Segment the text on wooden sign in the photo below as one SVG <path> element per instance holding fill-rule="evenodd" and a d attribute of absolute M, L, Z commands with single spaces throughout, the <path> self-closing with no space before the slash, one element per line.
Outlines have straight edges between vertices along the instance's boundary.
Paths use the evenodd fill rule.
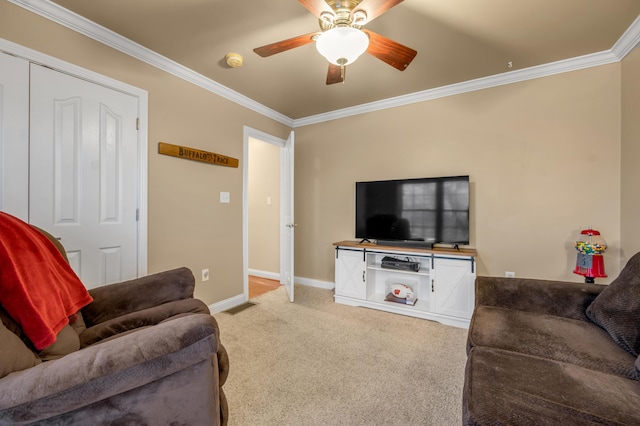
<path fill-rule="evenodd" d="M 210 152 L 182 146 L 174 145 L 162 142 L 159 142 L 159 153 L 165 155 L 213 164 L 218 165 L 237 168 L 239 163 L 238 159 Z"/>

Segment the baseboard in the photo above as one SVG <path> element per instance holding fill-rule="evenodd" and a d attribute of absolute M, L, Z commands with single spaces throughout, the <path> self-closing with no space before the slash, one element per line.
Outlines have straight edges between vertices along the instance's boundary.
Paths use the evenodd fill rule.
<path fill-rule="evenodd" d="M 238 295 L 210 305 L 208 306 L 210 311 L 213 313 L 217 313 L 222 312 L 240 305 L 246 302 L 244 294 L 240 294 Z"/>
<path fill-rule="evenodd" d="M 295 283 L 297 284 L 330 290 L 335 288 L 335 283 L 307 278 L 301 277 L 295 277 Z M 263 270 L 249 269 L 247 274 L 254 276 L 279 281 L 280 277 L 279 273 L 264 271 Z"/>
<path fill-rule="evenodd" d="M 245 298 L 243 293 L 210 305 L 209 308 L 212 313 L 219 313 L 245 303 Z M 319 288 L 329 290 L 333 290 L 335 287 L 335 283 L 307 278 L 300 277 L 296 277 L 295 282 L 296 284 Z M 255 270 L 249 270 L 250 275 L 258 276 L 264 278 L 279 280 L 279 275 L 263 271 Z"/>
<path fill-rule="evenodd" d="M 280 274 L 276 272 L 272 272 L 254 269 L 249 268 L 248 270 L 248 274 L 254 276 L 262 278 L 274 280 L 279 281 L 280 279 Z"/>
<path fill-rule="evenodd" d="M 331 290 L 335 288 L 335 283 L 313 279 L 301 277 L 295 277 L 295 283 L 297 284 L 324 289 Z"/>

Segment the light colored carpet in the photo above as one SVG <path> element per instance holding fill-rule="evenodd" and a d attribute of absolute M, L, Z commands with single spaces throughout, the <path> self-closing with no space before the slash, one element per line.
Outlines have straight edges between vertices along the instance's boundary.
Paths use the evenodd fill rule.
<path fill-rule="evenodd" d="M 305 425 L 425 425 L 444 426 L 461 424 L 461 395 L 466 357 L 465 348 L 467 331 L 434 322 L 362 308 L 334 304 L 332 291 L 296 285 L 296 303 L 289 303 L 283 287 L 251 300 L 257 304 L 235 314 L 221 313 L 215 315 L 220 327 L 221 339 L 229 353 L 230 374 L 224 387 L 229 406 L 230 426 Z"/>

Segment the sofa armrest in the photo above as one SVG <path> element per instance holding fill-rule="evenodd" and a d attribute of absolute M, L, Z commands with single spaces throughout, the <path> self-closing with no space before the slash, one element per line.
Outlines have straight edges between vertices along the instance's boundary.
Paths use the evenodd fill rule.
<path fill-rule="evenodd" d="M 130 332 L 139 328 L 156 325 L 167 320 L 178 316 L 196 313 L 202 313 L 209 314 L 209 310 L 206 304 L 198 299 L 190 298 L 163 304 L 149 308 L 123 315 L 113 319 L 102 322 L 86 329 L 79 335 L 81 348 L 89 346 L 122 333 Z"/>
<path fill-rule="evenodd" d="M 43 363 L 26 370 L 10 374 L 0 380 L 0 424 L 11 424 L 33 422 L 74 410 L 145 385 L 202 362 L 210 362 L 218 348 L 218 329 L 214 318 L 207 314 L 194 314 L 181 317 L 85 348 L 57 360 Z"/>
<path fill-rule="evenodd" d="M 89 290 L 90 295 L 94 298 L 93 302 L 82 309 L 82 314 L 88 328 L 89 327 L 120 316 L 174 301 L 192 298 L 195 286 L 195 279 L 191 271 L 187 268 L 183 267 L 150 275 L 132 280 L 100 287 Z"/>
<path fill-rule="evenodd" d="M 546 314 L 587 321 L 585 311 L 588 306 L 603 289 L 604 285 L 594 284 L 543 280 L 494 277 L 476 277 L 476 305 L 494 306 L 523 311 Z"/>

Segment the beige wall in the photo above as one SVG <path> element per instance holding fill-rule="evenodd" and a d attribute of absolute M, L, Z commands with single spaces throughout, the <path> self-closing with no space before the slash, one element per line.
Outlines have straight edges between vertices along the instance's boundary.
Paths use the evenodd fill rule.
<path fill-rule="evenodd" d="M 150 273 L 184 265 L 192 269 L 197 277 L 196 295 L 209 304 L 243 293 L 242 261 L 242 163 L 238 169 L 215 166 L 159 155 L 156 147 L 160 141 L 202 149 L 241 159 L 243 146 L 243 126 L 246 125 L 278 137 L 287 137 L 290 129 L 258 114 L 56 24 L 35 15 L 7 2 L 0 1 L 0 37 L 149 91 L 149 188 L 148 269 Z M 219 204 L 219 191 L 230 191 L 231 204 Z M 200 270 L 210 268 L 211 280 L 205 283 L 200 283 Z"/>
<path fill-rule="evenodd" d="M 360 180 L 469 174 L 471 178 L 471 245 L 479 250 L 478 274 L 502 276 L 507 269 L 522 277 L 581 280 L 570 272 L 575 262 L 574 239 L 581 228 L 591 226 L 600 230 L 610 246 L 604 260 L 610 277 L 617 274 L 622 257 L 640 248 L 640 233 L 636 220 L 639 203 L 631 198 L 632 187 L 620 183 L 637 181 L 638 104 L 637 95 L 620 95 L 638 92 L 638 52 L 623 62 L 362 115 L 296 129 L 296 276 L 333 282 L 333 241 L 354 238 L 354 182 Z M 184 265 L 196 272 L 196 295 L 209 304 L 242 294 L 242 168 L 230 169 L 157 155 L 157 142 L 162 141 L 208 150 L 241 159 L 243 124 L 285 139 L 289 128 L 8 3 L 0 1 L 0 37 L 147 90 L 149 94 L 149 273 Z M 219 191 L 231 192 L 231 204 L 219 204 Z M 211 269 L 211 281 L 199 283 L 200 269 Z M 621 166 L 621 149 L 625 156 Z"/>
<path fill-rule="evenodd" d="M 640 47 L 636 47 L 622 62 L 622 158 L 621 191 L 622 196 L 621 209 L 621 225 L 622 260 L 624 264 L 633 254 L 640 252 L 640 193 L 637 188 L 640 181 L 640 116 Z"/>
<path fill-rule="evenodd" d="M 248 181 L 249 235 L 249 268 L 261 272 L 266 272 L 272 274 L 279 274 L 280 268 L 280 231 L 280 147 L 266 142 L 254 139 L 249 139 Z"/>
<path fill-rule="evenodd" d="M 581 229 L 591 226 L 600 231 L 611 247 L 604 258 L 607 272 L 615 277 L 619 270 L 620 248 L 620 145 L 621 122 L 620 63 L 474 92 L 304 127 L 296 129 L 296 247 L 296 275 L 333 282 L 333 242 L 354 237 L 354 182 L 364 180 L 426 177 L 469 174 L 471 182 L 471 245 L 478 250 L 478 274 L 503 276 L 505 271 L 515 271 L 516 276 L 581 281 L 572 271 L 577 257 L 573 244 Z"/>

